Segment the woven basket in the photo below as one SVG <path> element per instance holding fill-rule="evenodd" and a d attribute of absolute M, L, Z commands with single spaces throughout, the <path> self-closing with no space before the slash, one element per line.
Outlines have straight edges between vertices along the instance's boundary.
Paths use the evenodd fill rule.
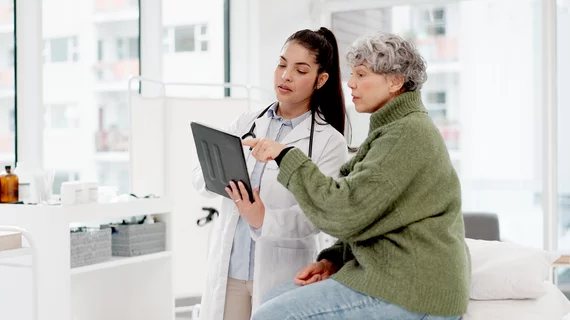
<path fill-rule="evenodd" d="M 90 230 L 82 232 L 70 232 L 71 264 L 71 268 L 100 263 L 111 259 L 111 228 L 104 228 L 106 229 L 94 230 Z"/>
<path fill-rule="evenodd" d="M 166 251 L 166 226 L 164 222 L 157 222 L 153 224 L 111 225 L 114 229 L 112 236 L 112 256 L 124 256 L 128 257 Z"/>

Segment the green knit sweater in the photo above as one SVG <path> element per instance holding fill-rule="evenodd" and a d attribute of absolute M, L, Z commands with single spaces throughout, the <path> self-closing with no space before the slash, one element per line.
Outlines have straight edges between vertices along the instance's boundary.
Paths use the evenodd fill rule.
<path fill-rule="evenodd" d="M 292 192 L 307 216 L 322 231 L 340 239 L 336 244 L 320 253 L 319 260 L 325 258 L 342 267 L 332 278 L 357 291 L 397 305 L 415 313 L 444 316 L 459 316 L 466 312 L 469 297 L 470 277 L 470 255 L 464 240 L 464 225 L 461 210 L 461 197 L 460 184 L 439 131 L 429 117 L 418 92 L 406 92 L 391 101 L 371 116 L 369 134 L 356 155 L 340 169 L 340 179 L 335 180 L 322 174 L 316 165 L 298 149 L 291 149 L 281 160 L 278 181 Z"/>

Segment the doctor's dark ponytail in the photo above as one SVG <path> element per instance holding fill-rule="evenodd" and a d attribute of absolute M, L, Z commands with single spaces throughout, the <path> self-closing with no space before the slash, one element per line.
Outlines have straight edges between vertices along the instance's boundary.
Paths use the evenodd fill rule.
<path fill-rule="evenodd" d="M 286 43 L 293 41 L 301 45 L 313 53 L 319 67 L 318 74 L 325 72 L 329 75 L 327 82 L 320 89 L 316 89 L 317 81 L 315 81 L 315 90 L 311 98 L 311 109 L 318 114 L 320 118 L 329 124 L 342 134 L 344 135 L 345 129 L 346 112 L 342 87 L 339 58 L 338 44 L 335 36 L 329 29 L 322 27 L 316 31 L 306 29 L 298 31 L 289 37 Z"/>

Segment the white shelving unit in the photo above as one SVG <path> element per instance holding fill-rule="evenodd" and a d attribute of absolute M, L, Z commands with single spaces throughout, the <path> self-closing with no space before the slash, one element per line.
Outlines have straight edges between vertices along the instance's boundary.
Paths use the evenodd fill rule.
<path fill-rule="evenodd" d="M 26 230 L 18 227 L 10 226 L 0 226 L 0 232 L 4 231 L 20 233 L 23 241 L 27 242 L 27 247 L 3 251 L 0 251 L 0 266 L 26 267 L 30 267 L 32 272 L 31 276 L 32 284 L 31 288 L 32 292 L 31 297 L 31 310 L 30 314 L 32 320 L 38 320 L 38 302 L 37 285 L 38 273 L 37 254 L 35 241 L 30 233 Z M 17 263 L 10 263 L 6 264 L 5 261 L 22 257 L 26 257 L 27 256 L 32 257 L 31 265 L 20 265 Z"/>
<path fill-rule="evenodd" d="M 172 255 L 170 251 L 162 252 L 135 257 L 129 258 L 118 257 L 114 257 L 109 261 L 92 265 L 74 268 L 71 269 L 71 274 L 73 275 L 91 272 L 107 269 L 118 268 L 116 267 L 127 266 L 133 264 L 143 263 L 151 261 L 160 260 L 166 260 L 171 259 Z"/>
<path fill-rule="evenodd" d="M 34 237 L 38 269 L 37 287 L 39 320 L 90 320 L 159 319 L 174 320 L 174 300 L 173 295 L 171 239 L 172 235 L 171 213 L 172 209 L 169 199 L 135 199 L 129 202 L 68 206 L 0 205 L 0 225 L 11 225 L 26 229 Z M 137 257 L 113 257 L 110 261 L 76 268 L 70 268 L 70 225 L 93 223 L 104 223 L 145 215 L 152 215 L 166 223 L 166 251 Z M 0 259 L 22 256 L 31 253 L 28 248 L 0 252 Z"/>
<path fill-rule="evenodd" d="M 10 259 L 33 254 L 31 248 L 20 248 L 22 249 L 17 249 L 4 251 L 0 251 L 0 260 L 5 259 Z"/>

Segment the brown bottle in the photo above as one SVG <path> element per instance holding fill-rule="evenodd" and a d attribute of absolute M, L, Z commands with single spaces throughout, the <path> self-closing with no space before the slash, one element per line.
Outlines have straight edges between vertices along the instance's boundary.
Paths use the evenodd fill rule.
<path fill-rule="evenodd" d="M 5 166 L 6 174 L 0 176 L 0 203 L 14 203 L 18 202 L 18 187 L 19 183 L 17 175 L 11 173 L 11 166 Z"/>

